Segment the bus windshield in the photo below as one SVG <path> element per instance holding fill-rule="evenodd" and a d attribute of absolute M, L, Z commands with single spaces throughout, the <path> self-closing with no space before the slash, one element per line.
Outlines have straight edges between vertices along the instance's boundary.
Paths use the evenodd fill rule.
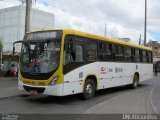
<path fill-rule="evenodd" d="M 23 44 L 22 45 L 22 49 L 20 59 L 20 67 L 22 72 L 31 73 L 48 73 L 52 72 L 57 69 L 59 65 L 60 49 L 60 39 L 54 38 L 54 36 L 49 38 L 49 37 L 46 36 L 46 39 L 43 35 L 43 39 L 36 37 L 38 36 L 34 37 L 33 36 L 28 38 L 33 38 L 33 41 L 32 39 L 28 40 L 24 40 Z"/>

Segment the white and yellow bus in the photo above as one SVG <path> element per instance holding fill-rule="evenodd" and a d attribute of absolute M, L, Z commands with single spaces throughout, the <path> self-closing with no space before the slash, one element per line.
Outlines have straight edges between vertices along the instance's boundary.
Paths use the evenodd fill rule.
<path fill-rule="evenodd" d="M 41 31 L 31 32 L 26 34 L 22 43 L 21 53 L 20 57 L 18 75 L 18 85 L 20 90 L 26 91 L 32 94 L 43 94 L 57 96 L 63 96 L 82 93 L 83 97 L 86 99 L 93 97 L 96 90 L 104 89 L 118 86 L 127 85 L 131 84 L 133 88 L 136 88 L 140 82 L 152 78 L 153 72 L 152 55 L 152 51 L 150 48 L 129 43 L 120 40 L 108 38 L 103 37 L 70 29 L 54 29 L 52 30 Z"/>

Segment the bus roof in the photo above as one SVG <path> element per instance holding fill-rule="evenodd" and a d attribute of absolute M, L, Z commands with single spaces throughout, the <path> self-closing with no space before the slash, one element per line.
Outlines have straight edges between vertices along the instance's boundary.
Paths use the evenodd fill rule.
<path fill-rule="evenodd" d="M 131 43 L 122 41 L 122 40 L 115 39 L 113 38 L 105 37 L 93 34 L 85 32 L 83 32 L 71 29 L 46 29 L 48 30 L 32 31 L 35 32 L 50 31 L 55 30 L 61 30 L 67 34 L 72 34 L 85 37 L 96 39 L 109 42 L 115 43 L 128 46 L 137 48 L 142 49 L 143 49 L 147 50 L 152 51 L 152 48 L 146 47 L 144 46 Z M 30 33 L 32 33 L 31 31 Z"/>

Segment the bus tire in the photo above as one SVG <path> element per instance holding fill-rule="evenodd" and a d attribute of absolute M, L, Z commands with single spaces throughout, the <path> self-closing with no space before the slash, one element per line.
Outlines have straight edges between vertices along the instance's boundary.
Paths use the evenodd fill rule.
<path fill-rule="evenodd" d="M 91 79 L 87 79 L 84 85 L 84 90 L 82 94 L 83 99 L 85 100 L 89 99 L 93 97 L 95 92 L 95 84 L 93 80 Z"/>
<path fill-rule="evenodd" d="M 139 82 L 139 78 L 138 74 L 135 74 L 133 78 L 132 88 L 134 89 L 138 87 Z"/>

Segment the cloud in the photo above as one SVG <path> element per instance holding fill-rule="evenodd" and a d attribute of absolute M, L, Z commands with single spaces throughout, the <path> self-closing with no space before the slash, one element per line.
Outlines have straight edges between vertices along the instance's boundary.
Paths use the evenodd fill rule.
<path fill-rule="evenodd" d="M 2 9 L 8 7 L 16 6 L 16 5 L 20 4 L 20 1 L 16 0 L 0 0 L 0 9 Z"/>
<path fill-rule="evenodd" d="M 137 43 L 140 35 L 141 33 L 143 37 L 144 29 L 144 0 L 90 0 L 86 0 L 88 1 L 80 0 L 37 0 L 37 3 L 33 5 L 33 7 L 49 12 L 55 14 L 55 27 L 58 28 L 70 28 L 100 35 L 104 35 L 105 27 L 106 25 L 107 27 L 107 36 L 112 37 L 128 37 L 132 39 L 132 42 Z M 148 0 L 148 31 L 149 31 L 147 35 L 148 36 L 148 40 L 152 39 L 155 40 L 150 33 L 151 32 L 155 32 L 160 31 L 160 27 L 158 26 L 160 23 L 159 18 L 160 20 L 160 13 L 159 15 L 160 7 L 160 1 L 158 0 Z M 13 0 L 16 4 L 20 4 L 17 0 Z M 5 3 L 6 2 L 3 2 L 3 7 Z M 9 1 L 10 0 L 5 0 L 5 1 Z"/>

